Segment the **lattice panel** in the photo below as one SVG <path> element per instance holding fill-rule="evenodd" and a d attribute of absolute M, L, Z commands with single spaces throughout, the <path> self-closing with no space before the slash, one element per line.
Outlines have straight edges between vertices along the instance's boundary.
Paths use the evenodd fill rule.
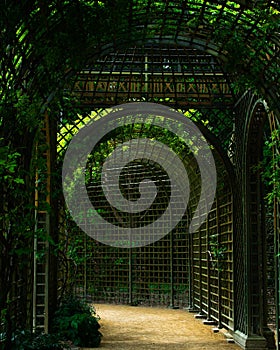
<path fill-rule="evenodd" d="M 276 252 L 277 247 L 275 244 L 275 234 L 273 222 L 274 220 L 271 212 L 266 214 L 266 242 L 265 242 L 267 249 L 267 255 L 266 259 L 267 269 L 266 274 L 267 272 L 267 324 L 272 330 L 276 331 L 277 308 L 276 305 L 275 280 L 276 272 L 275 260 L 275 256 L 277 255 L 277 250 Z"/>
<path fill-rule="evenodd" d="M 221 70 L 219 62 L 210 55 L 193 49 L 185 49 L 171 46 L 161 47 L 147 47 L 143 49 L 135 47 L 124 52 L 120 51 L 98 59 L 97 64 L 85 69 L 78 74 L 74 86 L 71 90 L 75 97 L 81 99 L 82 104 L 94 106 L 109 106 L 132 101 L 139 99 L 144 101 L 167 102 L 171 106 L 177 107 L 188 106 L 192 107 L 203 106 L 217 106 L 223 109 L 232 105 L 234 95 L 229 84 L 228 78 L 225 73 Z"/>
<path fill-rule="evenodd" d="M 136 303 L 152 305 L 167 305 L 171 304 L 171 269 L 172 257 L 170 253 L 170 241 L 168 236 L 158 242 L 150 246 L 141 248 L 136 251 L 136 264 L 134 270 L 134 280 L 135 294 L 134 298 Z"/>
<path fill-rule="evenodd" d="M 80 263 L 75 276 L 75 286 L 76 292 L 81 292 L 87 295 L 91 295 L 96 301 L 103 301 L 153 305 L 188 306 L 190 285 L 189 280 L 190 251 L 187 229 L 190 217 L 186 216 L 169 235 L 155 243 L 141 248 L 134 248 L 130 251 L 106 246 L 88 238 L 79 233 L 81 244 L 79 248 Z M 115 131 L 104 139 L 93 152 L 87 171 L 88 187 L 88 193 L 95 207 L 112 223 L 126 225 L 131 223 L 131 215 L 117 213 L 109 207 L 101 187 L 98 171 L 93 165 L 97 163 L 102 164 L 112 149 L 112 145 L 137 137 L 145 137 L 156 138 L 162 142 L 172 141 L 174 151 L 179 152 L 182 160 L 187 165 L 192 191 L 190 202 L 192 206 L 196 206 L 200 189 L 200 181 L 196 172 L 197 164 L 194 158 L 179 142 L 175 144 L 175 137 L 150 125 L 144 126 L 133 125 Z M 162 169 L 151 162 L 147 163 L 138 161 L 123 169 L 120 179 L 129 177 L 131 184 L 136 184 L 147 177 L 153 180 L 157 185 L 159 195 L 156 204 L 152 206 L 152 210 L 139 219 L 146 221 L 146 223 L 152 221 L 162 213 L 168 203 L 170 188 L 170 181 Z M 84 122 L 77 116 L 77 122 L 66 124 L 59 136 L 60 146 L 59 150 L 61 157 L 73 133 L 73 136 Z M 131 199 L 136 198 L 139 193 L 137 186 L 128 188 L 126 182 L 121 185 L 124 193 L 128 192 Z M 134 216 L 136 225 L 138 218 Z"/>
<path fill-rule="evenodd" d="M 200 314 L 205 316 L 210 321 L 216 321 L 219 326 L 233 330 L 233 305 L 234 301 L 233 272 L 233 251 L 232 202 L 231 187 L 223 170 L 222 162 L 221 164 L 217 158 L 218 170 L 218 184 L 216 201 L 213 205 L 206 222 L 192 237 L 192 245 L 193 255 L 192 259 L 193 267 L 193 282 L 192 286 L 194 307 Z"/>
<path fill-rule="evenodd" d="M 86 243 L 80 249 L 78 253 L 82 262 L 79 266 L 75 277 L 74 292 L 84 295 L 97 302 L 130 303 L 134 305 L 147 305 L 154 306 L 158 305 L 169 306 L 184 307 L 189 305 L 188 301 L 189 277 L 186 266 L 189 258 L 187 253 L 188 247 L 186 241 L 188 237 L 184 227 L 184 232 L 182 232 L 182 228 L 178 229 L 181 233 L 173 231 L 173 249 L 172 251 L 171 235 L 153 244 L 146 247 L 134 249 L 130 252 L 124 249 L 109 247 L 98 243 L 88 237 L 84 237 Z M 80 233 L 81 237 L 84 233 Z"/>
<path fill-rule="evenodd" d="M 196 173 L 196 162 L 189 153 L 181 147 L 178 139 L 178 145 L 173 145 L 188 169 L 192 192 L 188 212 L 184 218 L 169 235 L 164 237 L 157 242 L 141 248 L 134 248 L 130 251 L 119 248 L 108 247 L 88 238 L 84 238 L 85 242 L 81 247 L 81 259 L 87 257 L 78 269 L 75 286 L 77 292 L 81 292 L 97 301 L 120 303 L 129 303 L 137 305 L 166 305 L 176 307 L 189 307 L 197 309 L 211 320 L 218 322 L 220 326 L 232 329 L 233 325 L 233 280 L 232 203 L 231 192 L 225 169 L 220 159 L 216 157 L 218 177 L 218 196 L 206 222 L 193 234 L 188 234 L 188 226 L 193 210 L 197 205 L 201 189 L 201 185 Z M 93 164 L 98 163 L 102 164 L 112 150 L 112 146 L 131 138 L 144 137 L 156 138 L 165 143 L 167 134 L 152 126 L 141 126 L 133 125 L 116 131 L 106 137 L 96 148 L 88 165 L 87 175 L 88 183 L 88 193 L 94 205 L 108 221 L 116 224 L 120 222 L 126 225 L 131 221 L 131 217 L 120 213 L 116 216 L 115 212 L 110 208 L 101 188 L 98 170 Z M 132 166 L 125 168 L 120 179 L 129 177 L 131 181 L 137 183 L 145 177 L 151 178 L 158 186 L 160 195 L 152 211 L 145 216 L 146 223 L 161 214 L 168 202 L 170 187 L 168 179 L 161 169 L 151 162 L 144 164 L 140 162 L 134 162 Z M 60 133 L 61 156 L 69 141 L 69 132 L 74 135 L 84 122 L 81 117 L 77 117 L 77 121 L 64 125 L 64 133 Z M 186 115 L 203 121 L 205 115 L 195 110 L 184 111 Z M 129 195 L 132 199 L 137 197 L 137 187 L 130 189 Z M 219 111 L 211 110 L 213 120 L 219 118 Z M 95 112 L 86 118 L 98 118 Z M 129 190 L 124 182 L 123 189 L 124 193 Z"/>
<path fill-rule="evenodd" d="M 243 214 L 238 208 L 242 207 L 244 196 L 242 190 L 243 189 L 242 185 L 244 180 L 243 161 L 244 150 L 243 132 L 247 110 L 252 100 L 252 95 L 248 92 L 239 102 L 234 112 L 239 116 L 236 120 L 235 129 L 236 127 L 235 138 L 235 143 L 236 145 L 234 161 L 236 174 L 236 185 L 234 193 L 233 191 L 235 205 L 234 210 L 234 221 L 233 225 L 234 233 L 234 244 L 233 242 L 234 250 L 234 286 L 235 298 L 234 311 L 235 329 L 239 330 L 245 334 L 246 334 L 247 330 L 246 326 L 247 322 L 246 307 L 245 308 L 246 302 L 247 292 L 245 289 L 245 275 L 244 277 L 246 252 L 245 247 L 245 239 L 243 229 Z"/>
<path fill-rule="evenodd" d="M 208 318 L 229 329 L 233 329 L 233 273 L 232 202 L 230 186 L 228 182 L 226 172 L 221 160 L 217 157 L 218 187 L 218 196 L 206 222 L 192 235 L 187 234 L 188 223 L 188 217 L 177 226 L 169 236 L 163 238 L 158 242 L 142 249 L 135 248 L 129 253 L 117 248 L 109 248 L 90 240 L 85 251 L 94 251 L 94 256 L 88 259 L 88 263 L 81 266 L 79 287 L 85 294 L 89 294 L 96 301 L 156 305 L 186 306 L 196 308 Z M 200 110 L 180 109 L 186 116 L 200 123 L 212 131 L 216 124 L 216 136 L 226 139 L 224 149 L 230 149 L 233 125 L 232 116 L 229 111 L 216 109 L 205 109 Z M 90 181 L 88 185 L 88 192 L 93 201 L 109 220 L 117 221 L 107 203 L 98 181 L 99 177 L 94 169 L 89 167 L 88 177 Z M 119 133 L 114 133 L 102 143 L 116 143 L 137 137 L 157 137 L 164 142 L 164 135 L 160 135 L 158 129 L 150 127 L 137 127 L 127 128 Z M 70 121 L 63 126 L 59 135 L 60 151 L 61 157 L 70 139 L 69 134 L 75 134 L 81 125 L 85 124 L 85 120 L 100 118 L 96 112 L 78 116 L 76 120 Z M 190 199 L 190 216 L 192 211 L 191 207 L 196 207 L 200 192 L 200 183 L 194 176 L 195 165 L 192 161 L 188 152 L 182 152 L 182 148 L 178 145 L 175 152 L 181 152 L 181 157 L 189 168 L 194 168 L 190 175 L 191 185 L 194 194 Z M 94 154 L 95 160 L 102 164 L 112 149 L 108 146 L 107 150 L 101 144 Z M 165 181 L 160 169 L 152 167 L 147 174 L 155 180 L 161 182 Z M 160 210 L 161 206 L 165 207 L 168 190 L 167 186 L 150 219 Z M 142 164 L 134 164 L 133 176 L 141 176 L 141 172 L 147 172 Z M 122 217 L 121 220 L 130 220 L 130 217 Z M 101 114 L 106 115 L 105 109 Z"/>
<path fill-rule="evenodd" d="M 174 291 L 173 296 L 173 305 L 180 307 L 185 307 L 190 306 L 190 289 L 191 287 L 189 265 L 190 263 L 190 243 L 189 234 L 186 230 L 189 224 L 187 216 L 180 223 L 173 234 L 172 266 L 173 270 L 173 287 Z"/>
<path fill-rule="evenodd" d="M 233 329 L 233 311 L 234 289 L 233 270 L 234 272 L 233 245 L 233 212 L 232 195 L 230 192 L 220 193 L 219 202 L 219 214 L 218 212 L 220 235 L 220 242 L 219 242 L 224 249 L 224 255 L 222 259 L 223 270 L 220 275 L 221 308 L 220 312 L 221 320 L 221 324 L 226 325 L 231 329 Z"/>
<path fill-rule="evenodd" d="M 230 83 L 230 79 L 221 67 L 221 63 L 214 56 L 198 50 L 169 45 L 163 46 L 154 46 L 150 45 L 143 48 L 135 47 L 105 55 L 76 75 L 73 86 L 69 87 L 69 92 L 72 99 L 78 100 L 80 105 L 85 108 L 108 107 L 128 102 L 141 101 L 160 103 L 187 111 L 194 120 L 200 122 L 212 132 L 219 137 L 225 149 L 229 149 L 232 138 L 234 117 L 231 112 L 235 100 L 235 96 Z M 193 109 L 200 110 L 199 114 Z"/>

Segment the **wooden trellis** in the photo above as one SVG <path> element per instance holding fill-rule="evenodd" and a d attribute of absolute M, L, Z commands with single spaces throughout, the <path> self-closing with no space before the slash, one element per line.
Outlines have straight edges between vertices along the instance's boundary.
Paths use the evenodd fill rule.
<path fill-rule="evenodd" d="M 198 123 L 209 141 L 214 144 L 220 186 L 217 190 L 216 200 L 206 222 L 192 235 L 187 234 L 189 222 L 188 214 L 170 234 L 154 244 L 141 248 L 134 248 L 129 251 L 121 248 L 107 247 L 85 236 L 83 232 L 75 231 L 84 243 L 80 247 L 79 255 L 85 258 L 84 263 L 79 266 L 75 279 L 76 292 L 81 293 L 98 301 L 135 304 L 162 305 L 174 307 L 186 307 L 206 319 L 205 323 L 214 324 L 228 329 L 242 347 L 243 339 L 236 330 L 252 335 L 256 330 L 248 330 L 248 325 L 260 322 L 258 312 L 274 312 L 274 323 L 277 318 L 277 300 L 273 297 L 265 311 L 256 311 L 254 315 L 245 307 L 247 302 L 252 311 L 256 309 L 256 301 L 246 288 L 249 282 L 245 274 L 247 260 L 254 257 L 244 250 L 246 246 L 242 229 L 244 218 L 239 206 L 244 196 L 241 177 L 243 166 L 242 148 L 245 142 L 242 138 L 242 130 L 253 105 L 254 97 L 249 93 L 238 100 L 231 89 L 229 79 L 220 68 L 220 63 L 210 55 L 203 54 L 198 50 L 179 49 L 168 45 L 164 48 L 150 45 L 145 48 L 136 48 L 120 51 L 100 57 L 96 64 L 87 67 L 77 75 L 72 86 L 65 92 L 72 94 L 81 107 L 81 114 L 71 121 L 61 124 L 58 139 L 59 154 L 63 154 L 71 138 L 87 120 L 101 117 L 106 119 L 106 111 L 102 112 L 102 108 L 120 103 L 138 101 L 156 102 L 175 107 Z M 107 205 L 99 185 L 93 181 L 87 190 L 94 203 L 105 209 Z M 270 259 L 268 252 L 262 251 L 263 259 Z M 272 332 L 265 336 L 272 341 Z M 157 178 L 155 169 L 149 173 Z M 258 341 L 265 343 L 265 338 L 260 337 Z M 275 288 L 270 287 L 270 293 L 275 293 Z M 128 137 L 134 138 L 133 129 Z M 260 133 L 262 127 L 259 125 L 256 130 Z M 124 136 L 117 136 L 124 141 Z M 224 99 L 227 103 L 219 102 Z M 237 113 L 239 120 L 235 120 Z"/>
<path fill-rule="evenodd" d="M 21 3 L 11 0 L 10 5 L 3 7 L 3 29 L 0 64 L 1 88 L 0 95 L 7 114 L 0 117 L 5 142 L 5 124 L 13 115 L 20 116 L 21 102 L 42 100 L 42 110 L 48 109 L 51 125 L 44 127 L 45 165 L 42 170 L 47 179 L 42 190 L 36 187 L 35 204 L 35 230 L 45 231 L 56 240 L 57 232 L 77 234 L 81 238 L 78 255 L 82 258 L 75 277 L 76 291 L 103 301 L 187 307 L 206 319 L 206 323 L 217 323 L 219 327 L 226 327 L 243 348 L 273 348 L 275 330 L 277 345 L 280 349 L 279 220 L 279 202 L 275 200 L 273 214 L 265 216 L 262 177 L 253 170 L 261 158 L 264 125 L 266 120 L 270 120 L 271 132 L 279 127 L 279 65 L 279 16 L 280 6 L 278 0 L 257 1 L 253 0 L 182 0 L 150 1 L 131 0 L 122 6 L 121 21 L 104 35 L 95 36 L 85 28 L 94 27 L 90 10 L 103 12 L 103 8 L 118 14 L 118 2 L 92 0 L 86 7 L 81 1 L 44 4 L 26 1 Z M 150 246 L 128 250 L 107 247 L 92 240 L 79 231 L 66 214 L 62 197 L 52 198 L 53 186 L 51 174 L 56 166 L 61 166 L 64 153 L 71 138 L 88 120 L 97 118 L 95 113 L 107 108 L 126 102 L 135 101 L 160 103 L 179 110 L 196 122 L 215 151 L 219 180 L 223 185 L 217 192 L 215 202 L 206 222 L 192 235 L 188 235 L 189 212 L 170 234 Z M 15 271 L 9 296 L 14 326 L 30 324 L 31 279 L 33 279 L 33 327 L 48 330 L 49 309 L 54 309 L 57 298 L 56 291 L 57 266 L 46 241 L 36 239 L 34 243 L 34 258 L 19 273 Z M 84 51 L 57 52 L 56 31 L 64 28 L 72 13 L 79 13 L 75 32 L 83 35 Z M 91 181 L 89 188 L 96 200 L 107 208 L 97 182 Z M 58 90 L 64 94 L 60 104 L 61 110 L 53 110 L 53 99 L 59 95 Z M 150 218 L 165 204 L 164 190 L 168 194 L 168 186 L 162 188 L 161 199 Z M 145 169 L 146 174 L 155 175 L 156 181 L 164 177 L 158 169 Z M 248 82 L 259 89 L 263 96 L 257 97 L 245 86 Z M 192 200 L 189 210 L 196 205 L 196 195 Z M 56 54 L 58 62 L 52 62 L 52 53 Z M 21 133 L 33 137 L 27 128 Z M 9 16 L 14 6 L 18 11 Z M 140 173 L 145 168 L 136 164 Z M 273 155 L 280 155 L 277 146 Z M 266 110 L 266 104 L 276 113 Z M 41 208 L 41 203 L 47 204 L 48 208 Z M 114 220 L 111 210 L 107 216 Z M 199 193 L 199 184 L 194 192 Z"/>

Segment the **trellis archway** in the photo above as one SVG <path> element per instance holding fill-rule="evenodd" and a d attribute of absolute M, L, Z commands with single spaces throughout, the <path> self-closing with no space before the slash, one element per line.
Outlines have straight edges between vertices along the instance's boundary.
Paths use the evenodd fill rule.
<path fill-rule="evenodd" d="M 57 165 L 55 137 L 57 124 L 62 140 L 68 128 L 74 128 L 78 115 L 88 114 L 93 110 L 133 101 L 158 102 L 181 110 L 191 112 L 191 116 L 214 146 L 227 170 L 233 168 L 234 175 L 230 175 L 233 200 L 226 210 L 233 213 L 233 242 L 234 302 L 223 309 L 217 307 L 223 297 L 221 279 L 208 273 L 209 265 L 198 265 L 192 275 L 203 281 L 188 302 L 203 313 L 231 329 L 237 342 L 244 348 L 267 348 L 265 323 L 256 304 L 257 298 L 247 286 L 253 281 L 255 287 L 262 271 L 258 266 L 250 278 L 249 260 L 254 256 L 248 247 L 252 233 L 252 224 L 247 222 L 243 204 L 249 203 L 253 193 L 247 193 L 243 185 L 247 180 L 249 167 L 245 167 L 244 160 L 253 149 L 248 146 L 253 139 L 245 133 L 250 130 L 248 119 L 253 112 L 253 104 L 256 98 L 264 99 L 275 115 L 272 129 L 276 129 L 279 118 L 279 4 L 276 0 L 261 1 L 240 0 L 234 1 L 148 1 L 133 0 L 121 5 L 122 1 L 64 2 L 58 6 L 54 1 L 50 5 L 39 2 L 11 2 L 3 5 L 3 25 L 1 67 L 2 88 L 1 96 L 9 111 L 1 120 L 7 126 L 2 135 L 10 135 L 10 128 L 25 116 L 9 112 L 22 106 L 19 101 L 27 96 L 27 102 L 38 99 L 44 121 L 42 143 L 46 143 L 48 152 L 42 151 L 47 167 L 43 168 L 42 180 L 47 179 L 47 193 L 55 188 L 54 179 L 50 174 Z M 56 261 L 47 254 L 44 263 L 36 259 L 39 248 L 50 250 L 48 244 L 34 241 L 34 263 L 28 272 L 22 275 L 27 286 L 35 278 L 34 288 L 26 297 L 24 287 L 17 293 L 14 289 L 10 295 L 19 309 L 18 300 L 28 301 L 28 310 L 32 309 L 30 302 L 33 295 L 33 315 L 34 327 L 39 326 L 41 320 L 48 329 L 49 312 L 56 304 Z M 52 194 L 45 197 L 44 189 L 37 197 L 45 204 L 42 211 L 36 209 L 36 227 L 56 238 L 58 223 L 57 217 L 59 200 Z M 28 167 L 35 141 L 35 131 L 27 129 L 11 138 L 16 147 L 28 150 L 23 162 Z M 201 258 L 205 259 L 205 237 L 218 228 L 216 217 L 221 214 L 218 202 L 216 213 L 209 216 L 208 230 L 201 231 L 195 239 L 198 247 L 196 262 Z M 276 254 L 279 250 L 279 203 L 275 200 L 274 221 Z M 276 283 L 276 312 L 279 308 L 279 283 Z M 69 40 L 64 28 L 76 33 L 74 41 Z M 279 274 L 279 256 L 275 256 L 276 282 Z M 279 311 L 275 320 L 279 346 Z M 105 13 L 111 20 L 110 24 L 99 20 Z M 209 299 L 211 283 L 214 283 L 214 299 Z M 93 30 L 97 22 L 106 34 Z M 10 17 L 9 8 L 18 9 Z M 121 21 L 117 20 L 120 7 L 122 11 Z M 82 17 L 75 21 L 76 13 Z M 20 316 L 28 312 L 21 309 Z M 214 141 L 216 135 L 220 148 Z M 194 281 L 186 281 L 190 287 Z M 147 288 L 141 288 L 146 296 Z M 260 96 L 254 96 L 255 89 Z M 231 281 L 227 291 L 231 290 Z"/>
<path fill-rule="evenodd" d="M 218 177 L 218 194 L 206 223 L 195 234 L 188 234 L 188 228 L 200 196 L 201 184 L 200 176 L 195 158 L 181 143 L 175 136 L 167 134 L 168 129 L 159 130 L 149 125 L 142 127 L 136 124 L 128 127 L 124 127 L 106 138 L 93 155 L 94 170 L 90 165 L 90 178 L 88 186 L 88 192 L 95 208 L 107 210 L 106 219 L 112 221 L 119 221 L 120 214 L 109 210 L 108 204 L 102 190 L 99 173 L 103 168 L 96 168 L 96 163 L 102 164 L 113 150 L 110 140 L 116 145 L 131 139 L 148 137 L 159 140 L 174 148 L 184 163 L 189 173 L 192 190 L 188 212 L 178 225 L 166 236 L 159 241 L 145 247 L 130 250 L 106 246 L 90 239 L 83 233 L 76 229 L 74 235 L 79 235 L 84 243 L 80 248 L 79 254 L 81 258 L 88 257 L 80 266 L 75 284 L 77 291 L 93 297 L 95 301 L 118 302 L 138 304 L 161 305 L 188 308 L 206 315 L 209 322 L 218 323 L 233 329 L 233 223 L 231 179 L 229 175 L 232 171 L 229 162 L 225 165 L 224 161 L 225 155 L 218 155 L 224 151 L 219 147 L 214 151 Z M 165 173 L 152 162 L 147 163 L 139 160 L 126 170 L 123 182 L 128 181 L 126 177 L 133 177 L 134 187 L 130 195 L 137 197 L 138 189 L 137 184 L 143 178 L 151 178 L 159 186 L 158 203 L 141 218 L 141 224 L 148 223 L 159 215 L 158 211 L 166 210 L 166 202 L 169 196 L 170 186 L 169 180 Z M 59 139 L 68 140 L 70 131 L 75 132 L 77 128 L 76 123 L 67 125 L 68 133 L 65 134 L 65 126 Z M 187 114 L 190 118 L 198 115 L 198 111 L 193 110 Z M 216 137 L 212 135 L 212 140 L 217 143 Z M 74 229 L 71 223 L 69 233 Z M 77 121 L 80 125 L 84 117 Z M 98 120 L 101 114 L 97 114 Z M 106 114 L 101 118 L 106 118 Z"/>
<path fill-rule="evenodd" d="M 69 132 L 75 133 L 78 124 L 83 124 L 84 118 L 90 119 L 91 110 L 95 108 L 100 114 L 100 109 L 122 102 L 145 101 L 152 101 L 178 107 L 196 122 L 216 147 L 217 154 L 216 161 L 220 165 L 218 173 L 222 186 L 208 219 L 204 226 L 192 236 L 186 238 L 183 244 L 179 243 L 183 231 L 187 229 L 187 221 L 180 229 L 151 247 L 127 251 L 108 248 L 87 239 L 79 252 L 80 256 L 86 256 L 91 249 L 97 254 L 80 267 L 77 289 L 102 301 L 157 304 L 189 307 L 207 319 L 207 323 L 215 323 L 232 331 L 237 342 L 242 346 L 266 346 L 266 336 L 273 345 L 273 332 L 260 333 L 247 331 L 249 313 L 246 313 L 242 298 L 250 298 L 243 275 L 237 276 L 233 266 L 237 269 L 245 269 L 246 259 L 251 259 L 251 255 L 244 255 L 244 238 L 238 235 L 238 225 L 235 221 L 241 213 L 233 215 L 238 206 L 238 199 L 233 202 L 232 184 L 238 183 L 232 166 L 236 166 L 237 146 L 245 143 L 239 140 L 235 128 L 242 119 L 242 113 L 237 124 L 234 117 L 242 103 L 231 89 L 230 81 L 222 69 L 221 63 L 211 56 L 195 49 L 177 49 L 173 47 L 162 47 L 150 45 L 146 48 L 126 50 L 99 57 L 97 64 L 87 68 L 78 74 L 73 86 L 69 91 L 83 107 L 85 112 L 76 120 L 64 125 L 58 139 L 64 142 L 65 149 Z M 226 274 L 220 266 L 219 253 L 227 265 Z M 266 327 L 259 316 L 256 327 Z M 229 102 L 225 104 L 220 102 L 224 97 Z M 240 330 L 246 334 L 244 339 L 239 334 Z M 168 66 L 169 62 L 173 62 L 173 67 Z M 98 185 L 93 192 L 96 196 Z M 131 131 L 131 139 L 136 135 Z M 123 141 L 124 136 L 117 136 Z M 241 260 L 235 262 L 239 255 Z M 240 304 L 235 308 L 237 300 Z M 109 67 L 115 67 L 110 72 Z M 244 329 L 242 324 L 247 325 Z"/>

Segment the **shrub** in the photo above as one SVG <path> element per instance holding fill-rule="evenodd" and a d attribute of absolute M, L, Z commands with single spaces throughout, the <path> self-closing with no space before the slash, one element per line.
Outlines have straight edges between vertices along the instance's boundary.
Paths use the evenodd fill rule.
<path fill-rule="evenodd" d="M 86 302 L 74 296 L 67 296 L 62 302 L 55 314 L 52 324 L 52 331 L 59 334 L 62 339 L 71 341 L 75 346 L 92 347 L 98 347 L 100 344 L 102 335 L 99 331 L 100 327 L 99 320 L 100 319 L 96 314 L 95 309 Z"/>
<path fill-rule="evenodd" d="M 68 344 L 62 343 L 59 339 L 59 335 L 55 334 L 33 333 L 29 331 L 25 330 L 18 330 L 13 334 L 12 341 L 12 346 L 11 350 L 49 350 L 66 349 Z"/>

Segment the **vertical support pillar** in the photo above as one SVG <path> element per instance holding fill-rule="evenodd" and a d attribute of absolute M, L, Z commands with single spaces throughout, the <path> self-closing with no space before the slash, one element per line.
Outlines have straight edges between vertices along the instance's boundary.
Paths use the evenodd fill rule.
<path fill-rule="evenodd" d="M 218 261 L 218 328 L 222 328 L 222 295 L 221 280 L 222 274 L 221 269 Z M 216 200 L 216 214 L 217 230 L 217 234 L 218 234 L 217 238 L 218 242 L 218 246 L 220 246 L 221 240 L 221 228 L 220 223 L 221 225 L 220 218 L 220 210 L 219 206 L 220 204 L 218 198 Z"/>
<path fill-rule="evenodd" d="M 132 305 L 133 303 L 133 256 L 132 247 L 130 247 L 129 250 L 129 304 Z"/>
<path fill-rule="evenodd" d="M 207 302 L 208 306 L 207 311 L 207 318 L 204 322 L 204 324 L 212 324 L 211 313 L 211 291 L 210 293 L 211 287 L 211 255 L 209 242 L 210 238 L 209 231 L 209 216 L 207 216 L 206 221 L 206 225 L 207 253 Z"/>
<path fill-rule="evenodd" d="M 35 234 L 33 246 L 33 262 L 34 266 L 33 279 L 33 330 L 40 329 L 47 333 L 49 329 L 49 272 L 50 257 L 48 236 L 50 238 L 50 215 L 49 210 L 51 203 L 50 195 L 51 191 L 51 169 L 50 130 L 49 117 L 46 112 L 44 121 L 44 125 L 40 131 L 39 139 L 36 146 L 37 158 L 40 156 L 39 153 L 44 147 L 45 152 L 41 155 L 44 160 L 45 169 L 37 169 L 36 173 L 35 182 Z M 41 180 L 39 176 L 40 171 L 44 180 L 44 189 L 38 187 Z"/>
<path fill-rule="evenodd" d="M 242 186 L 242 191 L 243 195 L 242 202 L 242 213 L 243 219 L 242 228 L 245 239 L 244 280 L 245 294 L 244 331 L 236 330 L 234 336 L 234 340 L 244 349 L 260 350 L 261 349 L 272 349 L 268 343 L 268 339 L 264 324 L 265 302 L 264 288 L 265 268 L 263 264 L 264 258 L 264 251 L 263 242 L 265 235 L 263 231 L 261 200 L 262 195 L 261 190 L 261 179 L 259 171 L 254 170 L 261 159 L 262 153 L 263 131 L 266 114 L 262 105 L 262 101 L 258 100 L 252 104 L 246 118 L 243 143 L 242 174 L 240 178 Z"/>
<path fill-rule="evenodd" d="M 207 249 L 207 317 L 205 321 L 203 323 L 207 325 L 213 325 L 217 323 L 212 319 L 212 302 L 211 283 L 211 261 L 212 259 L 209 241 L 210 241 L 209 222 L 209 216 L 207 216 L 206 221 L 206 237 L 207 243 L 206 241 Z"/>
<path fill-rule="evenodd" d="M 205 261 L 207 262 L 206 260 L 207 258 L 207 254 L 205 259 L 203 259 L 203 253 L 208 254 L 206 250 L 207 250 L 207 246 L 206 243 L 204 249 L 203 246 L 203 240 L 202 236 L 203 232 L 202 225 L 198 228 L 198 249 L 199 255 L 198 253 L 199 267 L 199 307 L 198 314 L 195 315 L 195 318 L 201 319 L 205 319 L 208 315 L 205 315 L 205 311 L 203 309 L 203 283 L 204 285 L 203 276 L 203 265 Z M 200 216 L 200 213 L 197 214 Z"/>
<path fill-rule="evenodd" d="M 171 308 L 175 308 L 174 303 L 174 238 L 173 229 L 170 233 L 170 303 L 169 307 Z"/>
<path fill-rule="evenodd" d="M 274 204 L 274 213 L 275 241 L 275 246 L 277 254 L 275 256 L 275 281 L 276 287 L 275 285 L 276 293 L 275 297 L 276 301 L 276 334 L 277 350 L 279 350 L 280 348 L 280 277 L 279 279 L 280 273 L 280 205 L 279 201 L 275 197 Z"/>
<path fill-rule="evenodd" d="M 36 317 L 37 311 L 37 302 L 36 298 L 37 290 L 37 255 L 38 251 L 37 248 L 38 240 L 37 236 L 38 224 L 38 212 L 39 208 L 38 207 L 39 203 L 38 194 L 38 179 L 39 181 L 38 171 L 36 171 L 35 178 L 35 199 L 34 203 L 35 205 L 35 225 L 34 229 L 35 233 L 33 244 L 33 297 L 32 304 L 33 302 L 32 309 L 32 324 L 33 332 L 35 332 L 37 323 Z M 35 153 L 37 158 L 38 150 L 38 144 L 36 144 L 36 148 Z"/>
<path fill-rule="evenodd" d="M 280 273 L 280 200 L 275 197 L 274 200 L 274 235 L 275 259 L 275 300 L 276 308 L 275 312 L 276 318 L 276 342 L 277 350 L 280 350 L 280 277 L 279 279 Z M 271 132 L 278 130 L 280 126 L 276 119 L 276 118 L 273 112 L 269 113 L 270 128 Z M 279 163 L 275 160 L 276 156 L 278 159 L 280 155 L 280 149 L 274 146 L 273 149 L 273 157 L 274 171 L 276 174 L 279 170 Z M 280 135 L 278 135 L 278 141 L 280 145 L 279 139 Z"/>
<path fill-rule="evenodd" d="M 84 240 L 84 288 L 83 286 L 84 292 L 84 298 L 86 298 L 88 293 L 87 288 L 88 290 L 88 285 L 87 281 L 88 277 L 87 268 L 88 261 L 87 256 L 87 241 L 88 237 L 89 236 L 85 235 Z"/>
<path fill-rule="evenodd" d="M 44 320 L 44 327 L 45 333 L 48 333 L 49 329 L 49 275 L 50 271 L 49 269 L 50 263 L 49 258 L 50 260 L 50 249 L 49 242 L 50 241 L 46 240 L 45 245 L 46 249 L 45 268 L 45 295 Z M 48 212 L 46 215 L 46 230 L 48 237 L 50 233 L 50 216 Z"/>
<path fill-rule="evenodd" d="M 50 251 L 49 242 L 48 238 L 51 236 L 50 229 L 50 213 L 46 207 L 46 230 L 47 238 L 45 243 L 46 247 L 45 274 L 45 319 L 44 321 L 45 333 L 48 333 L 49 329 L 49 281 Z M 46 202 L 50 209 L 51 203 L 51 148 L 50 125 L 50 121 L 48 113 L 46 111 L 45 116 L 46 140 L 47 149 L 46 152 L 47 170 L 46 168 L 47 174 L 46 173 L 47 178 L 46 199 Z"/>
<path fill-rule="evenodd" d="M 199 276 L 200 280 L 199 289 L 199 314 L 200 316 L 204 316 L 203 311 L 203 304 L 202 300 L 203 296 L 202 285 L 202 274 L 203 276 L 202 270 L 203 272 L 202 265 L 202 247 L 201 230 L 201 225 L 199 228 Z"/>
<path fill-rule="evenodd" d="M 194 311 L 193 292 L 193 234 L 192 234 L 189 232 L 187 232 L 188 236 L 188 309 L 190 312 Z"/>
<path fill-rule="evenodd" d="M 145 59 L 145 80 L 144 85 L 145 83 L 145 87 L 144 89 L 147 97 L 148 97 L 149 91 L 149 79 L 148 64 L 148 57 L 146 54 Z"/>

